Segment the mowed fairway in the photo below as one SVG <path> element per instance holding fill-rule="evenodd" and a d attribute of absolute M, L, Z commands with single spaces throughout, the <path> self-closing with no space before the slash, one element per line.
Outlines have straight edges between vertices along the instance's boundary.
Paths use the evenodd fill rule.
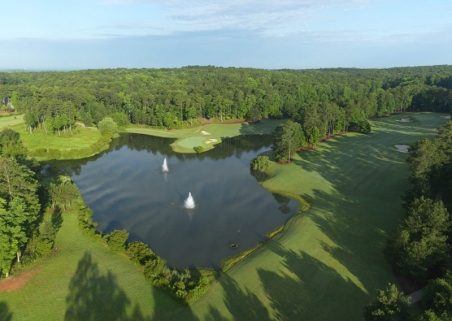
<path fill-rule="evenodd" d="M 290 221 L 283 234 L 260 249 L 216 281 L 204 297 L 189 307 L 178 304 L 162 291 L 153 289 L 145 283 L 140 271 L 124 257 L 113 253 L 99 242 L 91 240 L 77 230 L 74 216 L 67 216 L 58 236 L 58 255 L 38 264 L 35 274 L 26 286 L 14 292 L 0 294 L 0 307 L 12 313 L 12 321 L 64 320 L 65 311 L 79 311 L 68 316 L 65 320 L 171 320 L 190 321 L 261 320 L 362 321 L 362 309 L 373 297 L 377 289 L 394 280 L 390 268 L 383 255 L 387 237 L 393 233 L 402 215 L 401 197 L 407 187 L 408 172 L 405 154 L 397 151 L 394 144 L 411 144 L 420 138 L 433 135 L 446 120 L 436 113 L 410 114 L 410 122 L 399 122 L 401 115 L 373 121 L 373 132 L 369 135 L 350 134 L 321 144 L 316 152 L 304 152 L 290 165 L 273 164 L 270 170 L 270 177 L 263 185 L 271 190 L 299 194 L 312 204 L 310 210 Z M 137 314 L 131 316 L 135 305 Z M 115 313 L 101 306 L 109 306 Z M 93 265 L 99 267 L 99 273 Z"/>
<path fill-rule="evenodd" d="M 228 320 L 337 320 L 362 320 L 362 309 L 374 296 L 377 289 L 385 286 L 387 282 L 394 281 L 390 268 L 383 255 L 387 238 L 395 229 L 403 212 L 401 205 L 401 197 L 407 187 L 407 172 L 406 155 L 395 150 L 394 144 L 410 144 L 422 137 L 433 135 L 436 128 L 446 121 L 437 114 L 411 114 L 412 122 L 402 123 L 397 121 L 402 116 L 394 116 L 373 122 L 374 129 L 371 135 L 352 134 L 322 144 L 316 152 L 304 152 L 293 165 L 274 165 L 271 169 L 272 178 L 263 183 L 268 189 L 302 194 L 313 206 L 307 213 L 292 220 L 283 235 L 278 239 L 270 242 L 250 258 L 219 279 L 204 298 L 195 304 L 188 315 L 175 313 L 167 319 L 190 320 L 191 313 L 203 320 L 222 320 L 220 316 Z"/>

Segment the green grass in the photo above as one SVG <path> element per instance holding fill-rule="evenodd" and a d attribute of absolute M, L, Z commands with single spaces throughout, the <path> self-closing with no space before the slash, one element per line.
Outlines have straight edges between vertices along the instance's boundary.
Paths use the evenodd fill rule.
<path fill-rule="evenodd" d="M 23 115 L 13 115 L 11 116 L 6 116 L 0 117 L 0 129 L 2 129 L 14 126 L 16 125 L 23 124 Z"/>
<path fill-rule="evenodd" d="M 203 299 L 193 305 L 191 311 L 180 311 L 169 315 L 167 319 L 189 320 L 192 314 L 206 320 L 220 318 L 215 316 L 223 316 L 228 320 L 266 320 L 272 318 L 280 320 L 362 320 L 362 308 L 373 298 L 377 289 L 394 280 L 389 264 L 385 260 L 383 253 L 388 237 L 394 232 L 403 212 L 400 198 L 407 187 L 408 174 L 405 154 L 395 151 L 394 144 L 410 144 L 422 137 L 433 135 L 436 128 L 446 121 L 437 114 L 412 114 L 413 122 L 407 123 L 396 122 L 397 116 L 373 121 L 374 131 L 371 135 L 352 134 L 321 144 L 316 152 L 303 152 L 294 164 L 286 165 L 273 164 L 270 170 L 272 177 L 263 184 L 268 189 L 300 194 L 312 204 L 308 212 L 291 220 L 283 234 L 275 240 L 271 241 L 218 280 Z"/>
<path fill-rule="evenodd" d="M 140 268 L 134 264 L 124 255 L 113 252 L 101 241 L 82 232 L 78 227 L 77 213 L 74 211 L 63 214 L 63 224 L 57 236 L 56 245 L 57 251 L 55 255 L 40 262 L 28 270 L 37 271 L 34 276 L 23 288 L 16 292 L 6 293 L 0 293 L 0 301 L 6 301 L 13 316 L 13 320 L 32 321 L 64 320 L 65 312 L 71 308 L 79 311 L 79 316 L 68 320 L 96 320 L 90 317 L 102 313 L 109 320 L 119 320 L 107 316 L 118 315 L 125 312 L 130 315 L 134 309 L 138 309 L 145 315 L 151 315 L 154 307 L 153 302 L 168 302 L 169 310 L 175 303 L 163 293 L 158 291 L 153 291 L 145 279 Z M 84 314 L 84 306 L 91 311 Z M 79 301 L 80 293 L 83 298 Z"/>
<path fill-rule="evenodd" d="M 91 127 L 87 128 L 79 126 L 74 130 L 73 134 L 47 134 L 43 131 L 34 131 L 31 135 L 26 128 L 23 119 L 23 115 L 10 116 L 0 117 L 0 130 L 6 128 L 11 128 L 19 133 L 24 145 L 27 149 L 29 155 L 39 160 L 62 159 L 68 159 L 83 158 L 92 156 L 108 148 L 109 142 L 103 140 L 102 136 L 96 128 Z"/>
<path fill-rule="evenodd" d="M 175 142 L 170 145 L 175 152 L 184 153 L 195 153 L 194 148 L 200 145 L 206 151 L 212 149 L 217 144 L 221 143 L 221 139 L 225 137 L 232 137 L 240 135 L 253 134 L 269 134 L 283 121 L 279 120 L 265 120 L 257 123 L 247 124 L 242 123 L 232 124 L 211 124 L 189 128 L 168 130 L 148 127 L 129 127 L 125 129 L 125 132 L 143 134 L 154 136 L 170 138 L 176 138 Z"/>
<path fill-rule="evenodd" d="M 394 280 L 390 267 L 383 255 L 387 239 L 395 230 L 402 215 L 401 197 L 408 185 L 407 155 L 396 151 L 394 144 L 411 144 L 420 138 L 433 135 L 436 128 L 446 121 L 437 114 L 410 114 L 412 121 L 408 123 L 396 122 L 400 115 L 373 121 L 373 132 L 369 135 L 351 134 L 320 144 L 316 152 L 302 152 L 291 165 L 272 164 L 269 170 L 270 178 L 262 184 L 270 190 L 301 196 L 312 205 L 308 211 L 291 219 L 282 234 L 264 245 L 215 281 L 204 296 L 189 307 L 175 303 L 169 296 L 146 285 L 138 269 L 120 255 L 113 254 L 100 243 L 94 242 L 76 230 L 74 219 L 68 216 L 58 236 L 59 255 L 40 264 L 40 270 L 25 288 L 15 293 L 0 293 L 0 302 L 6 302 L 15 320 L 61 320 L 67 308 L 65 300 L 69 293 L 69 283 L 84 252 L 88 250 L 105 275 L 108 270 L 116 277 L 115 288 L 122 289 L 131 303 L 127 308 L 118 303 L 109 305 L 130 313 L 130 307 L 138 303 L 144 315 L 151 315 L 149 320 L 178 320 L 185 321 L 206 320 L 263 320 L 362 321 L 362 309 L 374 296 L 377 289 Z M 82 297 L 94 313 L 99 309 L 99 302 L 87 290 Z M 85 316 L 69 320 L 96 320 Z"/>
<path fill-rule="evenodd" d="M 42 132 L 35 132 L 32 134 L 28 133 L 24 128 L 20 128 L 19 131 L 24 144 L 30 151 L 43 148 L 63 150 L 83 149 L 91 146 L 101 138 L 101 135 L 96 128 L 77 128 L 74 134 L 53 135 L 49 135 Z"/>

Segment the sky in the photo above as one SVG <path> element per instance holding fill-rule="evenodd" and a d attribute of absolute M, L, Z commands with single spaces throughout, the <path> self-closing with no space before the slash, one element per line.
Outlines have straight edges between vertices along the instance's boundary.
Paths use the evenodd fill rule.
<path fill-rule="evenodd" d="M 0 30 L 0 69 L 66 70 L 96 68 L 142 68 L 177 67 L 191 65 L 208 65 L 263 68 L 273 69 L 278 68 L 381 67 L 452 64 L 452 0 L 201 0 L 0 0 L 2 4 Z"/>

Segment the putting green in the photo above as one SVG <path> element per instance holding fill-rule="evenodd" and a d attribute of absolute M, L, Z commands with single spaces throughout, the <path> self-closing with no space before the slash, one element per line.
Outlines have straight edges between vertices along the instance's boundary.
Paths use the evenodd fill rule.
<path fill-rule="evenodd" d="M 216 144 L 221 143 L 221 139 L 227 137 L 232 137 L 240 135 L 257 134 L 271 134 L 276 127 L 284 121 L 282 120 L 265 120 L 260 122 L 249 124 L 245 123 L 227 124 L 211 124 L 190 128 L 166 130 L 149 127 L 127 127 L 124 132 L 142 134 L 161 137 L 172 138 L 177 139 L 170 145 L 175 152 L 182 153 L 195 153 L 194 147 L 202 147 L 202 151 L 206 151 L 212 149 Z"/>

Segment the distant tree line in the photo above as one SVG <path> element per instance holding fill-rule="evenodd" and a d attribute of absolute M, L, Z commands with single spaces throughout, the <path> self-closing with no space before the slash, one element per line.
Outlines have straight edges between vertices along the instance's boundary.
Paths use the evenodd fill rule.
<path fill-rule="evenodd" d="M 238 68 L 190 67 L 175 69 L 140 69 L 92 70 L 68 72 L 0 73 L 0 97 L 13 97 L 16 109 L 25 113 L 25 120 L 30 131 L 39 130 L 56 133 L 71 131 L 77 120 L 89 125 L 98 124 L 104 117 L 111 117 L 120 127 L 128 123 L 172 128 L 190 125 L 201 119 L 215 119 L 221 121 L 229 119 L 244 119 L 252 121 L 269 118 L 289 118 L 300 123 L 307 139 L 349 130 L 365 130 L 368 118 L 408 110 L 422 110 L 450 112 L 452 105 L 452 91 L 451 86 L 452 66 L 423 67 L 382 69 L 367 69 L 278 70 L 274 71 Z"/>
<path fill-rule="evenodd" d="M 411 171 L 411 187 L 406 196 L 406 215 L 389 247 L 390 259 L 397 274 L 409 279 L 420 288 L 424 287 L 422 299 L 420 305 L 421 311 L 409 309 L 409 299 L 394 285 L 389 285 L 387 289 L 380 292 L 376 301 L 366 309 L 365 317 L 366 321 L 403 320 L 436 321 L 447 321 L 452 319 L 452 218 L 450 214 L 452 210 L 452 121 L 448 123 L 440 129 L 437 136 L 433 139 L 423 139 L 416 143 L 410 150 L 409 163 Z"/>

